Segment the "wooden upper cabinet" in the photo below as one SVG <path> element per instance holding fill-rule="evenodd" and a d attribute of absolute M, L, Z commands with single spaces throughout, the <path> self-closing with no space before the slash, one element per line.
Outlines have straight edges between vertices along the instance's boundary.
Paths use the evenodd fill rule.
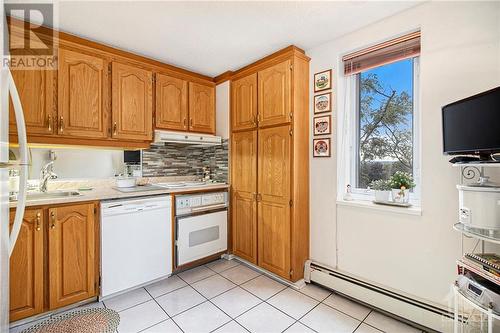
<path fill-rule="evenodd" d="M 193 82 L 189 82 L 189 130 L 195 132 L 215 134 L 215 87 Z"/>
<path fill-rule="evenodd" d="M 27 135 L 51 135 L 55 133 L 55 124 L 54 89 L 54 71 L 50 70 L 11 70 L 20 98 L 25 120 Z M 15 115 L 14 115 L 12 102 L 10 102 L 9 127 L 9 132 L 17 136 L 17 129 Z"/>
<path fill-rule="evenodd" d="M 19 235 L 12 254 L 10 258 L 10 321 L 14 321 L 41 313 L 43 311 L 44 295 L 44 276 L 43 269 L 44 265 L 43 261 L 44 257 L 43 245 L 44 223 L 44 218 L 42 209 L 27 209 L 24 215 Z M 15 213 L 13 210 L 10 216 L 10 224 L 12 228 Z"/>
<path fill-rule="evenodd" d="M 155 127 L 157 128 L 171 130 L 188 130 L 188 81 L 161 74 L 156 74 L 156 122 Z"/>
<path fill-rule="evenodd" d="M 112 137 L 116 139 L 149 141 L 152 140 L 153 115 L 152 112 L 152 72 L 133 66 L 116 62 L 112 62 Z"/>
<path fill-rule="evenodd" d="M 256 264 L 257 262 L 257 207 L 256 202 L 257 180 L 257 130 L 251 131 L 237 132 L 232 134 L 231 174 L 232 184 L 232 214 L 232 241 L 233 253 L 242 258 Z"/>
<path fill-rule="evenodd" d="M 258 72 L 258 91 L 259 127 L 288 123 L 291 119 L 291 61 L 288 60 Z"/>
<path fill-rule="evenodd" d="M 48 209 L 48 254 L 50 283 L 49 284 L 49 308 L 54 309 L 96 296 L 95 251 L 95 227 L 94 204 L 77 204 L 73 205 L 56 207 Z"/>
<path fill-rule="evenodd" d="M 291 275 L 290 270 L 291 265 L 290 258 L 291 234 L 290 205 L 291 179 L 290 175 L 291 157 L 291 143 L 290 126 L 279 126 L 259 130 L 258 157 L 258 264 L 262 267 L 289 280 Z"/>
<path fill-rule="evenodd" d="M 83 138 L 106 138 L 108 130 L 108 112 L 107 108 L 108 100 L 108 79 L 107 62 L 101 58 L 70 50 L 59 48 L 58 95 L 58 134 L 65 136 Z"/>
<path fill-rule="evenodd" d="M 231 82 L 231 93 L 232 91 L 231 100 L 232 104 L 231 111 L 232 130 L 240 130 L 256 128 L 257 124 L 257 75 L 256 73 Z"/>

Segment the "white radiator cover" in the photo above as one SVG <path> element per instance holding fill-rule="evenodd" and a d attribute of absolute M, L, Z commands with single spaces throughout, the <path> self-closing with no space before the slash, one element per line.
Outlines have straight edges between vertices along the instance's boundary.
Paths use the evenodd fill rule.
<path fill-rule="evenodd" d="M 440 332 L 453 332 L 453 312 L 408 296 L 388 289 L 363 280 L 359 278 L 313 261 L 308 261 L 305 266 L 305 271 L 304 278 L 306 282 L 313 282 L 323 286 L 374 307 L 422 326 Z"/>

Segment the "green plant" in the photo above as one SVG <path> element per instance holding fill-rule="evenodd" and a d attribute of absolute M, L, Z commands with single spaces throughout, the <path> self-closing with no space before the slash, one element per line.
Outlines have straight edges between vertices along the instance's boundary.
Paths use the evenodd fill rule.
<path fill-rule="evenodd" d="M 389 181 L 390 185 L 392 189 L 400 189 L 403 187 L 406 189 L 410 189 L 416 186 L 415 185 L 412 175 L 408 173 L 400 171 L 398 171 L 392 175 Z"/>
<path fill-rule="evenodd" d="M 388 180 L 379 179 L 371 182 L 370 187 L 371 189 L 379 191 L 389 191 L 391 190 L 391 186 Z"/>

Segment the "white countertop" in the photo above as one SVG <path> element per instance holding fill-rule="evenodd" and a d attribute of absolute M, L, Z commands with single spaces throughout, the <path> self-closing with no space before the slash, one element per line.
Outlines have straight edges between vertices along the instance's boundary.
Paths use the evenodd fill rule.
<path fill-rule="evenodd" d="M 77 202 L 92 201 L 98 201 L 114 199 L 139 197 L 144 196 L 149 196 L 165 194 L 180 194 L 190 192 L 220 190 L 227 189 L 230 185 L 219 183 L 221 184 L 215 184 L 196 186 L 173 188 L 164 188 L 156 190 L 149 190 L 133 192 L 121 192 L 111 187 L 94 188 L 94 189 L 87 191 L 77 191 L 82 195 L 76 196 L 37 199 L 35 200 L 28 200 L 26 204 L 27 207 L 32 206 L 51 205 Z M 10 208 L 16 207 L 18 201 L 10 202 Z"/>

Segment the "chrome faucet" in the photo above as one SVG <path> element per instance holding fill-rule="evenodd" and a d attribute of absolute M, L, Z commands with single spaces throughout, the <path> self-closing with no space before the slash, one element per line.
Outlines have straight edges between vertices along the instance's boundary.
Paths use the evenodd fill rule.
<path fill-rule="evenodd" d="M 40 192 L 47 192 L 47 187 L 49 178 L 50 179 L 56 179 L 57 175 L 53 172 L 53 166 L 54 162 L 53 160 L 49 162 L 41 169 L 40 176 L 39 188 Z"/>

